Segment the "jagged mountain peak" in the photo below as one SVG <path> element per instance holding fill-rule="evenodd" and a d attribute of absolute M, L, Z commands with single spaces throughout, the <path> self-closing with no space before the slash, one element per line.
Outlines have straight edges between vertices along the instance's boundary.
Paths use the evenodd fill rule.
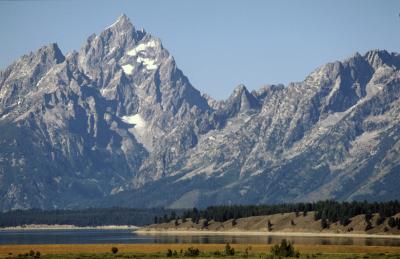
<path fill-rule="evenodd" d="M 99 87 L 105 87 L 117 71 L 123 69 L 123 63 L 122 59 L 127 56 L 128 52 L 136 46 L 145 38 L 152 37 L 141 30 L 136 30 L 135 28 L 126 15 L 123 15 L 118 18 L 116 22 L 106 28 L 98 35 L 92 34 L 87 40 L 85 45 L 80 49 L 78 57 L 78 62 L 81 69 L 87 75 L 94 80 Z M 128 69 L 132 68 L 128 65 Z"/>
<path fill-rule="evenodd" d="M 254 90 L 250 93 L 254 96 L 261 102 L 269 95 L 275 91 L 284 89 L 286 87 L 282 84 L 277 84 L 279 85 L 264 85 L 259 88 L 260 89 Z"/>
<path fill-rule="evenodd" d="M 35 64 L 39 65 L 43 65 L 49 63 L 53 64 L 55 63 L 59 63 L 63 62 L 65 58 L 57 43 L 50 43 L 46 45 L 41 47 L 37 50 L 26 55 L 24 55 L 11 65 L 10 68 L 13 66 L 23 65 L 24 64 L 29 64 L 31 67 Z"/>
<path fill-rule="evenodd" d="M 195 89 L 159 40 L 143 30 L 137 30 L 125 14 L 99 34 L 90 36 L 79 52 L 73 52 L 64 57 L 56 44 L 49 44 L 35 52 L 22 57 L 0 74 L 0 197 L 0 210 L 35 207 L 48 208 L 82 207 L 99 205 L 191 207 L 233 202 L 238 203 L 287 202 L 327 198 L 348 199 L 373 197 L 377 199 L 393 198 L 399 195 L 398 184 L 391 184 L 397 176 L 399 145 L 399 55 L 376 50 L 361 55 L 357 53 L 349 59 L 330 63 L 315 70 L 305 81 L 287 85 L 268 85 L 250 93 L 244 85 L 238 85 L 226 101 L 217 101 Z"/>
<path fill-rule="evenodd" d="M 400 59 L 397 55 L 393 53 L 389 53 L 388 51 L 384 50 L 375 49 L 375 50 L 368 51 L 364 56 L 366 60 L 375 70 L 379 67 L 383 66 L 383 65 L 399 67 L 400 65 Z"/>
<path fill-rule="evenodd" d="M 99 35 L 99 37 L 104 38 L 102 39 L 107 38 L 110 34 L 110 33 L 115 35 L 112 35 L 116 38 L 120 37 L 121 38 L 125 38 L 131 34 L 135 37 L 132 39 L 138 41 L 142 39 L 146 33 L 143 29 L 138 31 L 128 17 L 124 14 L 120 16 L 119 16 L 117 20 L 112 24 L 105 28 Z"/>
<path fill-rule="evenodd" d="M 389 53 L 385 50 L 371 50 L 362 55 L 358 52 L 345 60 L 328 63 L 317 68 L 304 80 L 304 83 L 314 89 L 319 90 L 315 86 L 321 87 L 325 89 L 334 88 L 334 90 L 340 89 L 344 86 L 348 87 L 358 87 L 357 94 L 360 97 L 366 95 L 365 87 L 367 83 L 377 70 L 384 67 L 392 67 L 397 70 L 400 66 L 400 59 L 398 55 L 393 53 Z M 336 83 L 337 87 L 333 87 Z"/>
<path fill-rule="evenodd" d="M 335 63 L 342 64 L 344 65 L 349 64 L 353 66 L 357 66 L 358 64 L 367 62 L 374 70 L 384 65 L 389 66 L 398 66 L 399 62 L 399 59 L 398 54 L 394 53 L 390 53 L 386 50 L 377 49 L 373 49 L 373 50 L 368 51 L 364 54 L 360 54 L 359 52 L 354 53 L 353 55 L 341 62 L 340 61 L 336 61 Z"/>
<path fill-rule="evenodd" d="M 247 87 L 243 84 L 239 84 L 239 85 L 235 87 L 232 94 L 231 93 L 231 97 L 237 96 L 241 96 L 244 93 L 248 92 L 248 91 Z"/>
<path fill-rule="evenodd" d="M 51 43 L 47 45 L 44 45 L 46 46 L 40 48 L 37 52 L 37 55 L 46 56 L 48 56 L 48 58 L 53 59 L 58 63 L 59 63 L 63 62 L 65 58 L 57 43 Z"/>
<path fill-rule="evenodd" d="M 0 73 L 0 115 L 3 110 L 14 110 L 19 108 L 18 106 L 22 105 L 26 95 L 33 92 L 38 88 L 38 84 L 42 77 L 53 67 L 57 64 L 64 62 L 65 58 L 61 51 L 56 43 L 51 43 L 40 48 L 36 51 L 23 56 Z"/>
<path fill-rule="evenodd" d="M 247 90 L 246 86 L 242 84 L 241 84 L 236 87 L 235 87 L 233 92 L 225 103 L 225 108 L 224 108 L 228 113 L 229 117 L 233 116 L 238 113 L 253 109 L 258 109 L 260 106 L 260 104 L 256 97 L 251 93 Z"/>
<path fill-rule="evenodd" d="M 127 31 L 131 30 L 135 28 L 133 24 L 130 20 L 129 17 L 124 14 L 122 14 L 111 24 L 104 28 L 103 32 L 109 30 L 117 30 L 122 32 L 123 31 Z"/>
<path fill-rule="evenodd" d="M 117 18 L 116 22 L 111 25 L 111 26 L 115 25 L 116 26 L 120 26 L 122 27 L 126 25 L 129 26 L 133 25 L 132 24 L 129 18 L 126 14 L 122 13 L 124 14 L 122 14 Z"/>

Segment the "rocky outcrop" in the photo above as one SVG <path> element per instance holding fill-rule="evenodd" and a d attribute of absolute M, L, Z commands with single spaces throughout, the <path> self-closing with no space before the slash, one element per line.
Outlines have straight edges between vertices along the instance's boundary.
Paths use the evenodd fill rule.
<path fill-rule="evenodd" d="M 216 101 L 194 88 L 159 40 L 143 30 L 137 30 L 124 14 L 113 24 L 98 35 L 92 35 L 79 51 L 63 55 L 56 44 L 51 44 L 21 58 L 0 73 L 0 208 L 4 210 L 35 207 L 46 208 L 67 208 L 101 206 L 168 207 L 188 207 L 227 203 L 268 203 L 326 199 L 350 200 L 355 199 L 385 200 L 398 198 L 400 151 L 399 133 L 400 55 L 375 49 L 363 55 L 357 54 L 342 62 L 329 63 L 315 70 L 304 81 L 287 85 L 268 85 L 250 93 L 243 85 L 238 86 L 226 101 Z"/>

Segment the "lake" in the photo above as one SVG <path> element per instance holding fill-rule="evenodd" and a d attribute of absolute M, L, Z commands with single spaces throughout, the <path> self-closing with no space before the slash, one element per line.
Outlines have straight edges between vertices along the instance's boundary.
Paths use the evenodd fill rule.
<path fill-rule="evenodd" d="M 34 230 L 0 231 L 0 244 L 83 244 L 116 243 L 142 243 L 146 244 L 159 243 L 250 243 L 254 244 L 258 243 L 271 244 L 278 243 L 284 238 L 295 244 L 341 245 L 356 245 L 379 246 L 400 246 L 400 239 L 392 238 L 371 238 L 349 237 L 315 237 L 283 236 L 274 236 L 218 235 L 147 235 L 139 235 L 134 233 L 130 230 L 110 230 L 88 229 L 79 229 L 75 230 Z"/>

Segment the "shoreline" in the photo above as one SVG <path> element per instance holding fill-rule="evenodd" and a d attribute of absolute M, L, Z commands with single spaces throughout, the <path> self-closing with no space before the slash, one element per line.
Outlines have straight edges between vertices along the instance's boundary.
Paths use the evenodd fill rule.
<path fill-rule="evenodd" d="M 119 230 L 117 229 L 126 230 L 136 230 L 140 228 L 136 226 L 126 225 L 116 225 L 94 226 L 86 226 L 82 227 L 73 225 L 50 225 L 40 224 L 41 225 L 32 224 L 30 225 L 27 225 L 11 227 L 2 227 L 0 228 L 0 232 L 5 231 L 14 231 L 35 230 L 86 230 L 84 229 L 91 230 Z"/>
<path fill-rule="evenodd" d="M 140 228 L 133 231 L 135 233 L 142 235 L 156 235 L 160 234 L 167 235 L 227 235 L 262 236 L 283 236 L 306 237 L 340 237 L 363 238 L 389 238 L 400 239 L 400 235 L 375 234 L 355 233 L 348 234 L 344 233 L 312 232 L 276 232 L 254 231 L 221 231 L 199 230 L 158 230 L 154 229 L 148 230 L 140 229 Z"/>
<path fill-rule="evenodd" d="M 132 230 L 133 233 L 140 235 L 206 235 L 213 235 L 252 236 L 283 236 L 306 237 L 339 237 L 362 238 L 385 238 L 400 239 L 400 235 L 388 234 L 377 234 L 355 233 L 342 233 L 320 232 L 289 232 L 279 231 L 275 232 L 257 231 L 224 231 L 202 230 L 187 230 L 165 229 L 147 229 L 135 226 L 125 225 L 88 226 L 83 227 L 72 225 L 37 225 L 33 224 L 31 225 L 27 225 L 11 227 L 4 227 L 0 228 L 0 232 L 4 231 L 45 230 Z"/>

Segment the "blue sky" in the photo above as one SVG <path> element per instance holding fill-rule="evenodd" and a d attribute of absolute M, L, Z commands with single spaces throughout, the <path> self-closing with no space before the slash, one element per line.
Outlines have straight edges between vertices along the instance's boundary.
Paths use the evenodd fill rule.
<path fill-rule="evenodd" d="M 204 0 L 200 1 L 188 0 L 144 0 L 140 1 L 116 0 L 111 1 L 73 0 L 12 0 L 6 1 L 0 0 L 0 69 L 3 69 L 18 57 L 51 42 L 57 42 L 64 53 L 79 48 L 90 34 L 99 32 L 115 21 L 120 14 L 126 13 L 137 28 L 142 28 L 161 39 L 164 45 L 175 58 L 179 67 L 185 73 L 196 88 L 218 99 L 226 98 L 238 84 L 244 83 L 249 89 L 256 89 L 265 84 L 301 81 L 315 68 L 327 62 L 344 59 L 357 51 L 363 53 L 371 49 L 386 49 L 391 52 L 400 52 L 400 1 L 390 0 L 381 1 L 361 0 L 357 1 L 343 0 L 274 1 Z"/>

